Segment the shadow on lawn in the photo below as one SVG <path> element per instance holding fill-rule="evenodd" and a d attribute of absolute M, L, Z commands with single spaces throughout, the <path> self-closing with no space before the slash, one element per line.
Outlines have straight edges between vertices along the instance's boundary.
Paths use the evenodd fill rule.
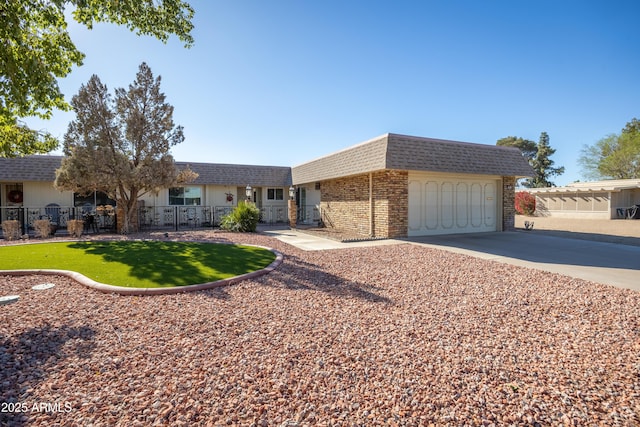
<path fill-rule="evenodd" d="M 12 404 L 15 410 L 18 403 L 18 411 L 0 412 L 0 425 L 21 426 L 29 424 L 28 416 L 34 415 L 32 405 L 40 403 L 43 399 L 31 395 L 29 391 L 37 388 L 38 383 L 45 381 L 50 374 L 56 370 L 58 366 L 66 363 L 65 359 L 73 355 L 80 359 L 88 357 L 95 347 L 93 340 L 95 332 L 92 328 L 84 326 L 78 327 L 73 327 L 66 325 L 56 327 L 48 326 L 32 328 L 14 337 L 8 338 L 0 337 L 0 402 L 7 405 Z M 63 405 L 73 405 L 70 397 L 60 396 L 56 403 L 60 403 L 61 412 L 68 408 Z M 82 371 L 76 374 L 82 375 Z"/>
<path fill-rule="evenodd" d="M 375 292 L 381 289 L 371 285 L 355 281 L 351 281 L 337 275 L 327 272 L 321 267 L 303 260 L 297 256 L 288 254 L 285 258 L 285 261 L 276 271 L 281 279 L 282 284 L 288 289 L 297 290 L 314 290 L 341 297 L 361 299 L 377 303 L 393 304 L 392 300 L 386 297 L 380 295 Z M 267 285 L 272 283 L 271 275 L 267 275 Z"/>
<path fill-rule="evenodd" d="M 249 249 L 227 244 L 166 241 L 94 241 L 73 243 L 70 247 L 81 250 L 86 253 L 99 256 L 108 262 L 118 263 L 129 267 L 129 274 L 132 278 L 149 280 L 159 287 L 183 286 L 210 282 L 264 268 L 273 261 L 274 256 L 271 252 L 256 248 Z M 207 272 L 206 267 L 215 270 Z"/>

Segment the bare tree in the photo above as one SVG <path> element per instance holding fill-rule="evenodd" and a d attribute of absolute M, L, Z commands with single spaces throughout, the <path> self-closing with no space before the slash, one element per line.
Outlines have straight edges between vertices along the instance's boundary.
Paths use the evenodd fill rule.
<path fill-rule="evenodd" d="M 198 175 L 188 169 L 178 172 L 170 151 L 171 147 L 184 141 L 183 128 L 175 125 L 172 118 L 173 107 L 165 101 L 165 96 L 160 90 L 161 77 L 154 78 L 147 64 L 141 63 L 135 81 L 127 89 L 116 89 L 114 99 L 108 92 L 107 88 L 95 74 L 86 85 L 82 85 L 77 95 L 73 97 L 71 104 L 76 112 L 76 119 L 71 122 L 64 137 L 64 152 L 66 156 L 56 174 L 55 188 L 85 194 L 95 191 L 101 191 L 117 201 L 120 217 L 118 221 L 120 233 L 126 233 L 137 230 L 137 201 L 142 195 L 178 184 L 192 181 Z"/>

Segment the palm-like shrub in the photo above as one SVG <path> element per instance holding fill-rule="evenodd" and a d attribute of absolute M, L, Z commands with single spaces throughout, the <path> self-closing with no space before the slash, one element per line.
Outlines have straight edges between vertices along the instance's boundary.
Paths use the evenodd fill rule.
<path fill-rule="evenodd" d="M 243 202 L 245 203 L 240 203 L 228 214 L 222 217 L 220 227 L 225 230 L 239 232 L 255 232 L 259 221 L 260 212 L 253 202 Z"/>

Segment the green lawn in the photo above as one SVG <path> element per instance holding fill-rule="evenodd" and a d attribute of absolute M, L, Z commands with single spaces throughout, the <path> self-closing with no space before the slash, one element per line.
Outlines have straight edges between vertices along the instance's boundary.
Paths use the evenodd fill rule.
<path fill-rule="evenodd" d="M 89 241 L 85 242 L 63 242 L 0 246 L 0 270 L 31 269 L 60 269 L 76 271 L 98 282 L 117 286 L 142 288 L 183 286 L 220 280 L 261 269 L 269 265 L 275 259 L 275 255 L 266 249 L 249 246 L 208 243 L 155 241 Z"/>

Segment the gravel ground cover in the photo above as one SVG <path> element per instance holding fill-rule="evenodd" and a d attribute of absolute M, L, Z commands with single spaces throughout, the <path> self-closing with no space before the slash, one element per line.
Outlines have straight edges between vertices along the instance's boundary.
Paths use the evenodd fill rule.
<path fill-rule="evenodd" d="M 20 294 L 20 302 L 0 307 L 0 424 L 12 426 L 134 426 L 141 425 L 341 426 L 584 425 L 634 426 L 640 424 L 640 293 L 409 244 L 312 252 L 301 251 L 262 234 L 172 233 L 170 238 L 223 240 L 274 247 L 285 255 L 284 264 L 268 275 L 228 287 L 192 293 L 147 297 L 104 295 L 63 278 L 38 276 L 0 277 L 0 295 Z M 56 287 L 38 292 L 30 287 L 48 281 Z"/>

